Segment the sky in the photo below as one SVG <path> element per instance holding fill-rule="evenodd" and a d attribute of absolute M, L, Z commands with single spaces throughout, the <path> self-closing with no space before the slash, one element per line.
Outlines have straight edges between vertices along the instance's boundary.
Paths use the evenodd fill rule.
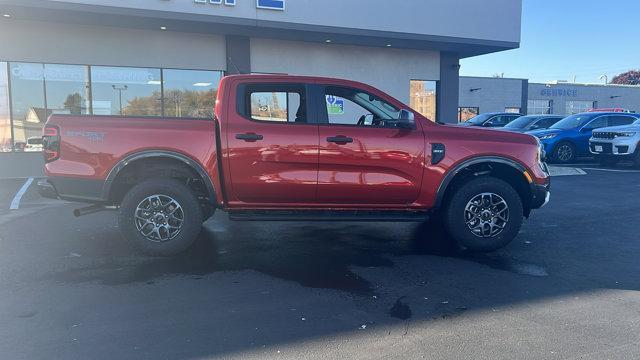
<path fill-rule="evenodd" d="M 574 75 L 577 83 L 603 83 L 599 76 L 606 74 L 610 80 L 616 75 L 631 69 L 640 69 L 640 23 L 637 18 L 640 11 L 640 0 L 523 0 L 522 38 L 519 49 L 461 60 L 461 76 L 489 76 L 504 73 L 504 77 L 519 78 L 527 78 L 532 82 L 547 82 L 555 80 L 564 80 L 573 81 Z"/>

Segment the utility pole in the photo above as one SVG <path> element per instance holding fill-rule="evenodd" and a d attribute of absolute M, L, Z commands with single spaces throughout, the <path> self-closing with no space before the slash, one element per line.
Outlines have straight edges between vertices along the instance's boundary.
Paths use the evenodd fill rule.
<path fill-rule="evenodd" d="M 125 85 L 121 87 L 117 87 L 116 85 L 112 85 L 112 88 L 117 91 L 118 91 L 119 95 L 119 113 L 121 116 L 123 115 L 122 110 L 122 92 L 128 90 L 128 86 L 126 85 Z"/>

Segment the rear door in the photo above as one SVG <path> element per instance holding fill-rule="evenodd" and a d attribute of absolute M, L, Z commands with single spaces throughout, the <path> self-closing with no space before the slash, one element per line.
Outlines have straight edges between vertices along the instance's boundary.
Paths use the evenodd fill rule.
<path fill-rule="evenodd" d="M 229 111 L 227 130 L 228 156 L 232 189 L 229 200 L 232 206 L 241 203 L 254 205 L 285 204 L 297 204 L 315 201 L 316 197 L 318 166 L 318 125 L 309 106 L 308 84 L 263 82 L 261 83 L 242 84 L 237 87 L 237 107 Z"/>
<path fill-rule="evenodd" d="M 374 94 L 372 89 L 366 91 L 353 87 L 337 85 L 322 85 L 317 88 L 318 106 L 321 122 L 319 129 L 320 151 L 318 182 L 318 202 L 323 204 L 342 205 L 348 207 L 375 205 L 390 206 L 411 204 L 417 200 L 420 190 L 423 171 L 425 142 L 420 124 L 414 129 L 402 129 L 395 127 L 400 111 L 399 105 L 393 105 L 390 99 L 384 99 L 382 93 Z"/>

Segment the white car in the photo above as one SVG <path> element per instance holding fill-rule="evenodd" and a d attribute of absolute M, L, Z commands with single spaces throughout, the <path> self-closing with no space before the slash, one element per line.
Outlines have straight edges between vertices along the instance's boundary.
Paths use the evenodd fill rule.
<path fill-rule="evenodd" d="M 638 120 L 630 125 L 601 128 L 594 130 L 592 136 L 589 141 L 590 148 L 590 152 L 596 156 L 602 165 L 612 165 L 624 159 L 628 159 L 633 160 L 636 166 L 640 166 L 640 120 Z"/>

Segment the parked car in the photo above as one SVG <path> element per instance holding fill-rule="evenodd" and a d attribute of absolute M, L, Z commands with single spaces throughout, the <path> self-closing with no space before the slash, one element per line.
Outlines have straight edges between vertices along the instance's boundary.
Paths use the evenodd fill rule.
<path fill-rule="evenodd" d="M 537 130 L 546 129 L 553 125 L 565 117 L 558 115 L 528 115 L 517 118 L 502 128 L 501 129 L 503 130 L 523 133 L 529 131 Z"/>
<path fill-rule="evenodd" d="M 42 137 L 31 137 L 29 138 L 28 138 L 26 143 L 23 149 L 24 152 L 41 152 L 43 149 L 43 142 Z"/>
<path fill-rule="evenodd" d="M 640 119 L 631 125 L 627 126 L 620 126 L 601 128 L 594 131 L 590 143 L 590 151 L 597 157 L 601 164 L 606 165 L 613 165 L 622 160 L 626 159 L 633 160 L 636 166 L 640 166 Z"/>
<path fill-rule="evenodd" d="M 201 229 L 201 224 L 217 210 L 227 211 L 232 220 L 420 221 L 438 213 L 449 234 L 463 247 L 477 251 L 491 251 L 505 246 L 515 238 L 525 217 L 548 202 L 550 177 L 543 159 L 542 147 L 534 137 L 522 134 L 436 124 L 385 93 L 364 84 L 345 80 L 279 75 L 237 75 L 223 78 L 219 87 L 214 119 L 159 119 L 139 117 L 52 115 L 43 130 L 46 180 L 38 183 L 43 196 L 94 203 L 90 207 L 75 210 L 77 216 L 101 210 L 110 205 L 119 208 L 119 226 L 128 240 L 147 253 L 155 255 L 172 255 L 184 251 L 193 243 Z"/>
<path fill-rule="evenodd" d="M 458 124 L 464 126 L 473 126 L 482 127 L 499 128 L 505 126 L 514 120 L 518 118 L 523 116 L 522 114 L 512 113 L 485 113 L 476 116 L 472 118 L 465 122 Z"/>
<path fill-rule="evenodd" d="M 592 112 L 573 115 L 563 119 L 545 130 L 536 130 L 526 133 L 538 137 L 543 145 L 550 161 L 554 161 L 560 163 L 569 163 L 579 157 L 592 155 L 589 149 L 589 140 L 594 129 L 612 126 L 628 125 L 636 121 L 640 115 L 615 112 L 610 113 L 602 112 Z"/>

